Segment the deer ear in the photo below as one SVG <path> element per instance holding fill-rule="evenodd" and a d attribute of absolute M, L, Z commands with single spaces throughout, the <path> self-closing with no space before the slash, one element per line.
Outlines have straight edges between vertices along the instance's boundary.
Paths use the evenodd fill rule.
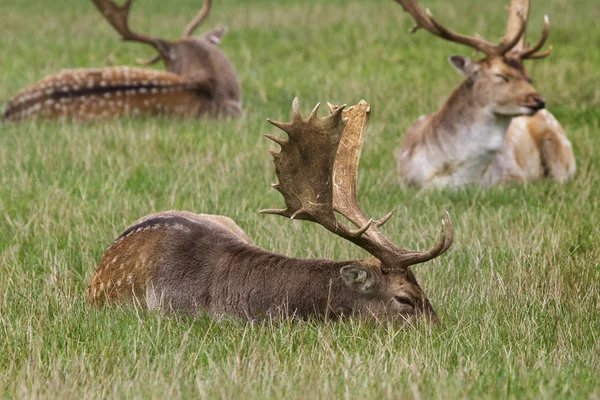
<path fill-rule="evenodd" d="M 345 266 L 340 269 L 340 274 L 346 285 L 355 290 L 365 294 L 369 294 L 374 292 L 378 288 L 380 279 L 378 275 L 374 269 L 355 263 L 357 264 L 350 264 Z"/>
<path fill-rule="evenodd" d="M 448 58 L 450 63 L 458 72 L 467 76 L 471 76 L 475 72 L 479 71 L 479 67 L 477 63 L 473 62 L 469 57 L 460 55 L 453 55 Z"/>
<path fill-rule="evenodd" d="M 205 35 L 205 38 L 210 42 L 215 45 L 219 44 L 222 38 L 227 32 L 227 28 L 223 27 L 210 32 Z"/>

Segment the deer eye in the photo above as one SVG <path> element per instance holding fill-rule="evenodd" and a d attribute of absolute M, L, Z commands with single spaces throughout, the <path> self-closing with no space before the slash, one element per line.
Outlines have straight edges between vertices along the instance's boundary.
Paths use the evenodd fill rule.
<path fill-rule="evenodd" d="M 506 83 L 510 82 L 509 81 L 509 78 L 503 75 L 499 74 L 495 74 L 495 76 L 500 78 Z"/>
<path fill-rule="evenodd" d="M 414 308 L 414 303 L 410 298 L 403 296 L 395 296 L 395 301 L 403 305 L 407 305 Z"/>

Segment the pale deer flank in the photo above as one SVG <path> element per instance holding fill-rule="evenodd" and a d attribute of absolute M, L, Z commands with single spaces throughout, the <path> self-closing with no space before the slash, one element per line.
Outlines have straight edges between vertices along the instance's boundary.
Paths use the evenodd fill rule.
<path fill-rule="evenodd" d="M 216 316 L 226 315 L 251 319 L 264 317 L 337 318 L 352 316 L 403 321 L 417 318 L 436 323 L 437 317 L 428 299 L 417 282 L 410 266 L 428 261 L 442 254 L 452 245 L 453 227 L 447 214 L 442 223 L 441 235 L 436 245 L 428 251 L 412 251 L 397 247 L 378 229 L 391 217 L 392 212 L 378 220 L 369 219 L 362 211 L 357 200 L 356 179 L 359 159 L 371 107 L 364 101 L 350 108 L 330 106 L 330 114 L 325 117 L 317 117 L 318 104 L 308 118 L 303 118 L 295 98 L 291 123 L 268 121 L 288 134 L 288 139 L 265 135 L 281 147 L 281 152 L 272 152 L 279 182 L 272 186 L 283 195 L 287 208 L 262 210 L 263 213 L 280 215 L 292 219 L 313 221 L 370 253 L 373 257 L 363 260 L 337 261 L 322 259 L 299 259 L 276 254 L 255 246 L 239 227 L 228 217 L 173 211 L 150 215 L 131 225 L 108 249 L 91 280 L 88 296 L 91 302 L 97 304 L 119 301 L 134 302 L 145 308 L 196 314 L 203 312 Z M 345 217 L 354 227 L 338 220 L 336 213 Z"/>
<path fill-rule="evenodd" d="M 411 32 L 422 28 L 443 39 L 465 45 L 484 54 L 484 58 L 475 61 L 466 56 L 456 55 L 450 57 L 451 65 L 467 77 L 437 112 L 419 118 L 407 131 L 397 154 L 399 175 L 404 184 L 428 187 L 457 187 L 468 184 L 492 185 L 509 181 L 525 182 L 545 178 L 563 182 L 572 177 L 575 171 L 575 161 L 571 145 L 559 123 L 545 108 L 545 101 L 533 86 L 523 64 L 523 60 L 544 58 L 551 53 L 551 47 L 540 53 L 549 33 L 549 21 L 546 15 L 541 39 L 532 47 L 525 45 L 525 34 L 529 12 L 529 0 L 512 0 L 505 37 L 498 45 L 477 37 L 466 36 L 449 30 L 434 18 L 428 9 L 424 13 L 416 0 L 396 0 L 417 21 Z"/>
<path fill-rule="evenodd" d="M 233 65 L 217 46 L 226 30 L 218 29 L 201 36 L 192 36 L 193 31 L 208 14 L 213 0 L 206 0 L 202 9 L 186 28 L 182 37 L 174 42 L 137 33 L 130 29 L 128 23 L 129 11 L 133 0 L 127 0 L 120 6 L 109 0 L 92 0 L 104 17 L 121 36 L 123 40 L 143 43 L 154 47 L 160 54 L 144 64 L 153 63 L 162 60 L 168 72 L 132 67 L 110 67 L 94 69 L 68 69 L 47 77 L 17 93 L 7 104 L 1 119 L 15 121 L 34 117 L 57 118 L 71 118 L 81 120 L 108 118 L 123 115 L 155 115 L 160 114 L 195 117 L 200 116 L 238 116 L 241 112 L 241 88 Z"/>

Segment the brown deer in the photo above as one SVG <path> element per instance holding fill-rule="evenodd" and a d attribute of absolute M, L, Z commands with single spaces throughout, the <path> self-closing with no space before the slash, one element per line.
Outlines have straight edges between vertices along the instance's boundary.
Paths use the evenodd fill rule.
<path fill-rule="evenodd" d="M 430 260 L 442 254 L 452 245 L 453 228 L 447 213 L 437 245 L 427 251 L 410 251 L 396 247 L 379 229 L 391 216 L 391 212 L 377 222 L 365 216 L 358 203 L 356 185 L 358 163 L 370 110 L 370 105 L 363 101 L 350 108 L 330 106 L 330 116 L 317 117 L 318 104 L 307 119 L 301 117 L 297 99 L 293 103 L 293 114 L 291 123 L 268 121 L 288 134 L 289 140 L 264 135 L 280 145 L 281 153 L 272 152 L 279 183 L 272 186 L 283 195 L 287 209 L 263 209 L 260 213 L 275 214 L 292 219 L 312 221 L 369 252 L 374 257 L 366 260 L 343 261 L 292 258 L 270 252 L 254 245 L 242 230 L 228 217 L 177 211 L 164 212 L 147 216 L 131 225 L 108 249 L 91 280 L 88 296 L 91 302 L 97 304 L 122 300 L 140 303 L 143 307 L 192 313 L 205 312 L 215 316 L 227 315 L 252 319 L 263 317 L 336 318 L 358 315 L 367 317 L 408 320 L 419 317 L 435 322 L 437 318 L 432 306 L 417 282 L 410 266 Z M 337 219 L 336 211 L 357 227 L 352 229 Z"/>
<path fill-rule="evenodd" d="M 415 0 L 396 0 L 417 21 L 411 32 L 422 28 L 443 39 L 466 45 L 484 54 L 485 58 L 475 61 L 466 56 L 455 55 L 450 57 L 451 64 L 467 77 L 437 112 L 419 118 L 406 132 L 398 154 L 398 168 L 401 180 L 405 184 L 427 187 L 456 187 L 473 183 L 488 186 L 509 181 L 526 182 L 542 178 L 548 178 L 563 182 L 574 175 L 575 162 L 570 142 L 556 120 L 545 108 L 545 101 L 532 85 L 523 64 L 523 60 L 543 58 L 550 54 L 552 48 L 540 53 L 549 33 L 549 22 L 546 15 L 542 37 L 533 47 L 527 47 L 524 39 L 529 9 L 529 0 L 513 0 L 510 8 L 506 36 L 500 43 L 495 45 L 479 37 L 466 36 L 449 30 L 436 20 L 429 11 L 424 12 Z"/>
<path fill-rule="evenodd" d="M 182 38 L 176 41 L 170 41 L 136 33 L 129 28 L 128 17 L 133 0 L 127 0 L 120 6 L 109 0 L 92 0 L 96 7 L 121 36 L 123 40 L 143 43 L 154 47 L 160 53 L 150 63 L 162 60 L 168 72 L 132 67 L 109 67 L 97 69 L 71 69 L 49 76 L 19 92 L 6 106 L 2 118 L 14 121 L 32 117 L 45 117 L 49 118 L 64 117 L 82 120 L 99 119 L 122 115 L 160 114 L 195 117 L 204 115 L 213 116 L 238 116 L 241 112 L 241 89 L 234 67 L 227 57 L 218 49 L 217 45 L 225 33 L 224 29 L 214 30 L 202 36 L 192 36 L 193 31 L 208 14 L 211 7 L 211 0 L 206 0 L 198 15 L 187 25 Z"/>

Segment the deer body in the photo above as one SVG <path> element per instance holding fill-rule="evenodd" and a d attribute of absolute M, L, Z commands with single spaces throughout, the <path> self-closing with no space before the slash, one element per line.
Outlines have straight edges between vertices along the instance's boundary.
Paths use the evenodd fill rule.
<path fill-rule="evenodd" d="M 154 214 L 128 228 L 124 233 L 109 249 L 100 263 L 89 287 L 89 300 L 98 303 L 136 298 L 149 309 L 161 307 L 169 311 L 193 313 L 204 311 L 212 315 L 229 315 L 254 319 L 262 316 L 293 315 L 303 318 L 328 314 L 348 317 L 355 310 L 366 311 L 367 304 L 343 282 L 339 272 L 341 268 L 356 261 L 305 260 L 274 254 L 252 244 L 234 222 L 226 217 L 177 212 Z M 240 231 L 230 229 L 220 221 L 226 221 Z"/>
<path fill-rule="evenodd" d="M 545 109 L 545 101 L 532 85 L 522 61 L 529 58 L 543 58 L 551 52 L 537 53 L 544 43 L 548 34 L 549 23 L 546 17 L 543 35 L 539 42 L 530 49 L 523 45 L 529 0 L 513 0 L 506 38 L 496 46 L 480 38 L 465 36 L 450 31 L 434 19 L 430 13 L 423 13 L 415 0 L 397 0 L 415 19 L 418 28 L 424 28 L 436 36 L 470 46 L 487 55 L 482 60 L 474 61 L 467 57 L 455 55 L 450 58 L 451 65 L 467 77 L 436 113 L 419 118 L 407 131 L 397 154 L 400 179 L 406 184 L 427 187 L 458 187 L 468 184 L 493 185 L 513 180 L 526 182 L 547 177 L 562 182 L 574 175 L 575 163 L 570 143 L 556 119 Z"/>
<path fill-rule="evenodd" d="M 350 108 L 330 106 L 330 115 L 322 118 L 316 117 L 317 105 L 308 119 L 301 118 L 297 98 L 294 102 L 292 123 L 269 121 L 287 133 L 289 140 L 266 135 L 281 146 L 281 153 L 272 152 L 279 182 L 273 186 L 283 195 L 287 207 L 283 209 L 268 209 L 260 212 L 316 222 L 331 232 L 359 246 L 374 256 L 365 260 L 338 261 L 318 259 L 299 259 L 276 254 L 255 246 L 243 231 L 228 217 L 176 211 L 153 214 L 133 223 L 107 250 L 90 282 L 88 297 L 92 303 L 99 304 L 121 301 L 138 302 L 147 308 L 196 314 L 203 311 L 215 316 L 226 315 L 252 319 L 271 316 L 334 318 L 358 315 L 370 318 L 410 319 L 420 317 L 435 322 L 437 317 L 429 301 L 418 284 L 410 266 L 427 261 L 444 253 L 453 243 L 453 229 L 449 216 L 443 221 L 441 234 L 435 246 L 428 251 L 412 251 L 396 247 L 379 229 L 391 216 L 391 212 L 378 221 L 367 218 L 361 211 L 356 198 L 356 182 L 358 162 L 371 106 L 364 101 Z M 335 212 L 344 215 L 358 229 L 352 229 L 336 219 Z"/>
<path fill-rule="evenodd" d="M 78 69 L 64 70 L 48 77 L 22 90 L 9 101 L 4 110 L 2 119 L 14 121 L 36 117 L 55 118 L 59 117 L 86 120 L 99 119 L 123 115 L 156 115 L 161 114 L 192 117 L 207 116 L 238 116 L 241 112 L 241 89 L 234 67 L 228 58 L 218 49 L 217 45 L 225 31 L 216 30 L 202 36 L 192 37 L 191 32 L 208 13 L 211 2 L 207 0 L 203 9 L 181 39 L 173 42 L 137 34 L 129 30 L 127 19 L 131 0 L 120 6 L 107 0 L 94 0 L 96 6 L 125 40 L 140 42 L 154 46 L 160 55 L 155 61 L 161 59 L 165 65 L 167 72 L 131 67 L 111 67 L 95 69 Z"/>

